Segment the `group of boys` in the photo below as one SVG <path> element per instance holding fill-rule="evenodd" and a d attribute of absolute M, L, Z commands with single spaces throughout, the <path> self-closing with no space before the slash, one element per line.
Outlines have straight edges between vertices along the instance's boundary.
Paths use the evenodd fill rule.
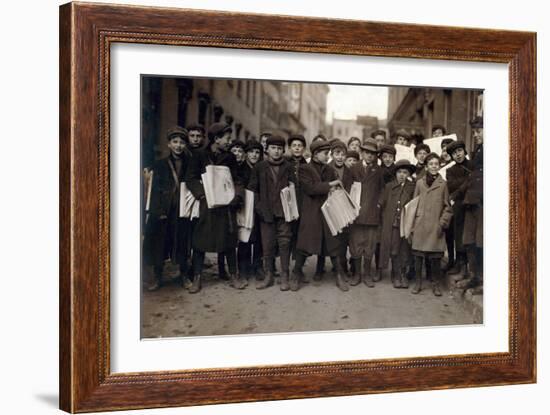
<path fill-rule="evenodd" d="M 468 262 L 470 274 L 464 273 L 463 287 L 479 286 L 481 282 L 482 224 L 483 157 L 482 150 L 482 125 L 478 119 L 473 127 L 476 148 L 472 157 L 466 159 L 466 147 L 463 141 L 443 140 L 441 157 L 421 142 L 415 148 L 416 166 L 405 160 L 395 161 L 396 147 L 387 143 L 385 131 L 380 130 L 363 140 L 352 137 L 347 144 L 337 138 L 330 140 L 321 135 L 314 137 L 309 147 L 310 159 L 305 158 L 307 143 L 303 135 L 295 134 L 286 139 L 276 134 L 263 133 L 258 141 L 243 142 L 232 140 L 232 127 L 223 123 L 215 123 L 206 130 L 200 125 L 172 128 L 167 135 L 169 155 L 153 164 L 150 202 L 144 236 L 144 262 L 153 268 L 154 280 L 148 290 L 156 290 L 163 285 L 162 273 L 166 258 L 179 265 L 181 283 L 192 293 L 200 292 L 206 253 L 218 253 L 218 276 L 228 280 L 233 288 L 242 289 L 248 285 L 248 277 L 256 275 L 256 289 L 266 289 L 274 284 L 276 275 L 280 274 L 280 289 L 295 291 L 310 281 L 303 268 L 308 256 L 318 256 L 314 282 L 322 278 L 326 256 L 330 257 L 337 287 L 344 292 L 362 282 L 369 287 L 374 287 L 391 260 L 391 280 L 395 288 L 407 288 L 411 271 L 416 280 L 413 294 L 421 291 L 422 263 L 426 264 L 427 275 L 432 281 L 434 294 L 439 296 L 439 262 L 442 256 L 441 237 L 446 243 L 449 259 L 448 268 L 459 268 Z M 361 183 L 360 208 L 356 220 L 336 236 L 332 234 L 320 208 L 334 190 L 341 188 L 349 192 L 354 183 Z M 208 209 L 201 176 L 209 165 L 228 166 L 235 188 L 235 198 L 227 205 Z M 433 237 L 435 246 L 400 236 L 401 209 L 416 196 L 421 196 L 422 213 L 432 208 L 441 213 L 434 230 L 422 223 L 430 217 L 418 218 L 417 234 L 428 240 Z M 243 206 L 245 189 L 254 193 L 254 226 L 247 242 L 239 241 L 237 213 Z M 181 218 L 179 214 L 180 192 L 182 181 L 200 204 L 198 219 Z M 299 218 L 290 222 L 286 220 L 280 194 L 282 189 L 294 185 Z M 452 161 L 456 164 L 447 170 L 447 183 L 438 174 L 439 167 Z M 442 192 L 438 202 L 430 202 L 429 192 L 439 187 Z M 443 199 L 442 207 L 425 205 L 439 202 Z M 229 276 L 224 273 L 227 261 Z M 278 257 L 280 273 L 275 266 Z M 375 267 L 372 273 L 372 262 L 375 257 Z M 402 135 L 394 140 L 401 143 Z M 291 257 L 295 264 L 291 270 Z"/>

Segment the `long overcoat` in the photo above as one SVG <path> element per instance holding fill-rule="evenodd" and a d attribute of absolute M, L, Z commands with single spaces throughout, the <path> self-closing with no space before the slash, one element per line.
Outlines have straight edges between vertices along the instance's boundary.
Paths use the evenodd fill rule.
<path fill-rule="evenodd" d="M 296 192 L 298 208 L 299 213 L 303 212 L 302 211 L 303 195 L 303 191 L 300 182 L 300 167 L 304 165 L 308 164 L 307 160 L 303 157 L 296 159 L 293 157 L 289 157 L 285 160 L 290 164 L 291 174 L 291 181 L 295 182 L 296 189 L 295 187 Z"/>
<path fill-rule="evenodd" d="M 204 252 L 223 252 L 236 248 L 238 240 L 238 230 L 236 220 L 236 214 L 237 206 L 224 206 L 208 209 L 200 174 L 205 174 L 207 165 L 219 165 L 229 167 L 235 187 L 236 197 L 242 200 L 243 194 L 243 184 L 237 170 L 237 162 L 235 156 L 230 152 L 213 152 L 208 148 L 201 151 L 194 152 L 188 167 L 186 175 L 186 180 L 188 187 L 195 197 L 200 200 L 200 211 L 199 218 L 194 227 L 192 241 L 193 248 Z"/>
<path fill-rule="evenodd" d="M 414 197 L 420 196 L 413 226 L 412 235 L 412 249 L 416 251 L 427 252 L 444 252 L 446 247 L 445 235 L 443 230 L 448 228 L 453 214 L 449 201 L 449 194 L 446 182 L 439 174 L 430 187 L 427 185 L 426 176 L 416 182 Z"/>
<path fill-rule="evenodd" d="M 446 174 L 447 182 L 450 198 L 454 203 L 452 207 L 454 220 L 455 247 L 457 251 L 463 251 L 463 244 L 462 240 L 464 225 L 465 212 L 463 202 L 470 174 L 473 170 L 473 165 L 471 160 L 466 159 L 462 164 L 455 164 L 448 169 Z"/>
<path fill-rule="evenodd" d="M 145 227 L 143 250 L 145 263 L 149 265 L 161 265 L 167 257 L 176 263 L 180 263 L 189 253 L 189 239 L 187 234 L 189 230 L 189 220 L 179 217 L 180 183 L 184 180 L 186 170 L 189 164 L 189 157 L 185 156 L 181 159 L 181 168 L 177 171 L 175 159 L 169 156 L 155 162 L 153 166 L 153 179 L 148 217 Z"/>
<path fill-rule="evenodd" d="M 389 261 L 391 249 L 391 240 L 394 221 L 396 217 L 396 213 L 400 215 L 401 210 L 407 203 L 413 199 L 415 188 L 415 183 L 411 180 L 406 180 L 402 187 L 395 179 L 386 185 L 380 201 L 380 206 L 382 210 L 382 217 L 379 264 L 380 268 L 386 268 Z M 399 218 L 397 223 L 399 225 Z"/>
<path fill-rule="evenodd" d="M 338 256 L 339 241 L 336 237 L 332 235 L 321 210 L 321 207 L 326 200 L 330 191 L 329 182 L 337 179 L 336 173 L 332 167 L 313 161 L 309 162 L 311 163 L 301 165 L 299 169 L 299 178 L 301 187 L 303 191 L 303 203 L 297 241 L 297 249 L 311 255 L 318 255 L 325 254 L 331 256 Z M 325 241 L 327 252 L 323 252 L 323 237 Z"/>
<path fill-rule="evenodd" d="M 265 160 L 257 163 L 251 173 L 248 185 L 248 189 L 255 193 L 255 211 L 265 223 L 274 223 L 273 205 L 270 201 L 275 195 L 276 200 L 280 201 L 280 193 L 282 189 L 288 186 L 292 176 L 292 171 L 291 166 L 285 159 L 279 167 L 277 177 L 277 188 L 271 186 L 272 182 L 269 161 Z"/>
<path fill-rule="evenodd" d="M 384 188 L 383 171 L 380 166 L 374 164 L 368 167 L 361 162 L 355 164 L 351 169 L 351 175 L 354 182 L 361 182 L 361 194 L 359 215 L 354 222 L 355 224 L 370 225 L 376 226 L 380 224 L 381 214 L 380 216 L 379 200 Z"/>
<path fill-rule="evenodd" d="M 349 193 L 351 189 L 351 187 L 353 183 L 353 179 L 351 171 L 351 169 L 344 165 L 343 164 L 342 170 L 343 168 L 342 180 L 341 178 L 343 185 L 344 189 Z M 332 160 L 328 165 L 337 171 L 334 160 Z M 339 177 L 337 173 L 337 178 Z"/>

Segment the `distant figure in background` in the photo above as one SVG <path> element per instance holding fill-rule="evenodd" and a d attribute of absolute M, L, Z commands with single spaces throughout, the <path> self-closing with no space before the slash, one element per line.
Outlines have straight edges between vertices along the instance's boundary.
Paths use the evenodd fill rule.
<path fill-rule="evenodd" d="M 452 157 L 448 154 L 447 150 L 447 146 L 454 141 L 454 140 L 450 138 L 446 138 L 441 141 L 441 167 L 443 167 L 448 164 L 452 162 Z"/>
<path fill-rule="evenodd" d="M 425 160 L 427 156 L 431 151 L 429 146 L 425 144 L 421 143 L 414 148 L 414 155 L 417 160 L 416 171 L 413 176 L 417 180 L 423 177 L 426 173 L 426 169 Z"/>
<path fill-rule="evenodd" d="M 345 163 L 346 167 L 350 168 L 354 166 L 356 163 L 360 161 L 360 157 L 358 152 L 357 151 L 349 150 L 349 147 L 346 156 Z"/>
<path fill-rule="evenodd" d="M 351 137 L 348 141 L 347 145 L 348 151 L 354 151 L 358 153 L 359 155 L 360 150 L 361 140 L 357 137 Z"/>
<path fill-rule="evenodd" d="M 267 156 L 267 139 L 272 136 L 272 133 L 268 132 L 262 132 L 260 136 L 260 143 L 263 149 L 263 153 L 262 158 L 266 158 Z"/>
<path fill-rule="evenodd" d="M 386 144 L 386 132 L 383 130 L 378 129 L 380 130 L 376 130 L 371 133 L 371 138 L 373 138 L 377 143 L 377 145 L 379 149 L 384 145 Z"/>
<path fill-rule="evenodd" d="M 406 146 L 410 147 L 410 136 L 405 130 L 401 129 L 396 132 L 395 137 L 395 144 Z"/>
<path fill-rule="evenodd" d="M 446 131 L 445 127 L 439 124 L 435 124 L 432 128 L 432 137 L 441 137 L 446 135 Z"/>

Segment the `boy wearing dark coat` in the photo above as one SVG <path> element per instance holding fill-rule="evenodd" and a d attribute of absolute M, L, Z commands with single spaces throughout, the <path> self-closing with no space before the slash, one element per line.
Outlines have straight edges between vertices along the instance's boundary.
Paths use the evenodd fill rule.
<path fill-rule="evenodd" d="M 145 228 L 143 248 L 145 263 L 153 266 L 154 281 L 148 290 L 153 291 L 159 289 L 162 285 L 162 275 L 165 259 L 169 257 L 174 264 L 179 264 L 182 282 L 184 286 L 188 286 L 187 274 L 188 270 L 188 257 L 189 251 L 188 244 L 189 220 L 179 217 L 180 187 L 183 181 L 189 161 L 189 151 L 187 147 L 188 132 L 184 128 L 176 127 L 168 131 L 167 138 L 170 155 L 155 162 L 153 169 L 153 180 L 152 184 L 149 214 Z"/>
<path fill-rule="evenodd" d="M 477 117 L 471 123 L 473 136 L 475 144 L 472 160 L 472 164 L 473 170 L 470 176 L 467 184 L 463 203 L 465 209 L 465 213 L 463 237 L 463 243 L 466 250 L 471 277 L 458 283 L 456 287 L 463 288 L 470 288 L 475 287 L 477 291 L 482 291 L 483 287 L 483 118 Z"/>
<path fill-rule="evenodd" d="M 411 293 L 418 294 L 422 289 L 422 267 L 424 262 L 429 263 L 427 270 L 427 276 L 432 282 L 432 289 L 435 296 L 442 296 L 439 285 L 441 276 L 440 264 L 445 250 L 445 243 L 444 230 L 449 226 L 452 215 L 452 211 L 449 200 L 449 194 L 446 182 L 438 172 L 440 167 L 440 156 L 435 153 L 430 153 L 426 158 L 426 164 L 427 168 L 426 175 L 416 182 L 416 187 L 413 197 L 419 197 L 412 233 L 412 250 L 415 260 L 416 283 Z"/>
<path fill-rule="evenodd" d="M 327 165 L 329 156 L 330 144 L 324 140 L 317 140 L 310 145 L 312 157 L 311 162 L 300 167 L 300 181 L 303 191 L 303 212 L 308 212 L 302 216 L 298 234 L 296 260 L 291 282 L 298 289 L 299 280 L 303 275 L 302 268 L 308 255 L 330 256 L 333 266 L 336 270 L 336 285 L 343 291 L 348 291 L 349 288 L 343 274 L 342 266 L 338 260 L 340 249 L 339 239 L 332 235 L 320 208 L 326 200 L 331 190 L 342 185 L 335 170 Z"/>
<path fill-rule="evenodd" d="M 466 158 L 467 154 L 464 141 L 459 140 L 451 142 L 447 147 L 447 152 L 456 163 L 448 169 L 446 175 L 450 198 L 453 210 L 454 233 L 454 237 L 456 256 L 456 262 L 454 267 L 448 271 L 451 274 L 459 274 L 463 270 L 463 274 L 458 278 L 467 278 L 466 265 L 467 260 L 465 250 L 463 244 L 463 238 L 465 211 L 463 203 L 465 193 L 469 177 L 473 169 L 472 161 Z"/>
<path fill-rule="evenodd" d="M 281 268 L 281 291 L 289 291 L 289 272 L 291 229 L 290 223 L 286 222 L 280 195 L 281 191 L 290 184 L 292 177 L 291 164 L 284 159 L 285 139 L 277 135 L 273 135 L 267 139 L 267 159 L 259 163 L 252 171 L 248 189 L 255 193 L 255 210 L 260 219 L 260 232 L 262 241 L 264 272 L 264 280 L 257 285 L 256 289 L 264 289 L 272 285 L 274 281 L 274 259 L 276 255 L 277 247 L 280 256 Z"/>
<path fill-rule="evenodd" d="M 405 274 L 405 270 L 410 258 L 410 246 L 406 238 L 400 236 L 401 212 L 405 205 L 412 200 L 415 189 L 415 184 L 411 177 L 415 170 L 415 166 L 408 162 L 408 160 L 400 160 L 395 164 L 394 173 L 394 179 L 386 185 L 381 199 L 380 206 L 382 210 L 382 218 L 380 252 L 380 268 L 384 269 L 388 267 L 390 257 L 392 266 L 392 275 L 391 280 L 395 288 L 408 288 L 408 280 Z"/>
<path fill-rule="evenodd" d="M 396 150 L 394 145 L 386 144 L 380 146 L 379 157 L 381 161 L 381 166 L 383 173 L 384 182 L 385 184 L 389 183 L 395 179 L 395 172 L 394 168 L 395 164 Z"/>
<path fill-rule="evenodd" d="M 199 218 L 195 226 L 192 241 L 193 251 L 192 262 L 194 278 L 193 285 L 189 290 L 192 294 L 200 291 L 203 266 L 206 252 L 223 253 L 228 262 L 231 284 L 234 288 L 242 289 L 247 285 L 245 280 L 238 276 L 237 269 L 236 250 L 238 238 L 238 230 L 236 220 L 236 212 L 243 202 L 243 185 L 237 173 L 237 162 L 234 154 L 228 151 L 232 132 L 231 127 L 224 123 L 215 123 L 208 128 L 209 145 L 203 150 L 194 153 L 188 168 L 186 176 L 187 187 L 200 202 L 200 211 Z M 208 165 L 226 166 L 230 169 L 235 189 L 235 196 L 229 205 L 208 209 L 204 189 L 200 176 L 205 172 Z"/>
<path fill-rule="evenodd" d="M 355 165 L 351 169 L 353 181 L 361 183 L 360 211 L 355 221 L 350 227 L 350 252 L 355 273 L 352 277 L 352 285 L 359 283 L 361 279 L 369 287 L 374 287 L 374 282 L 380 280 L 380 269 L 376 269 L 376 275 L 374 279 L 370 272 L 372 258 L 375 254 L 376 244 L 378 240 L 378 228 L 380 224 L 380 216 L 379 199 L 384 188 L 383 171 L 376 163 L 378 151 L 376 141 L 368 137 L 361 146 L 363 160 Z"/>

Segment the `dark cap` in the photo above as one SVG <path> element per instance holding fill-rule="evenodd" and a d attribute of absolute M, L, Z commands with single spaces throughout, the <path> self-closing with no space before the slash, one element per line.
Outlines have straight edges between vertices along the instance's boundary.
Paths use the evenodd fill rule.
<path fill-rule="evenodd" d="M 441 141 L 441 148 L 443 148 L 443 146 L 447 146 L 451 143 L 455 141 L 451 138 L 446 138 Z"/>
<path fill-rule="evenodd" d="M 245 147 L 245 151 L 248 152 L 252 150 L 257 149 L 261 152 L 263 152 L 263 148 L 260 142 L 259 142 L 255 140 L 251 140 L 249 141 L 248 141 Z"/>
<path fill-rule="evenodd" d="M 211 125 L 208 129 L 208 137 L 210 141 L 214 141 L 215 137 L 220 137 L 227 132 L 232 132 L 232 128 L 227 124 L 222 122 L 218 122 Z"/>
<path fill-rule="evenodd" d="M 394 145 L 389 144 L 385 144 L 380 147 L 379 154 L 380 156 L 384 153 L 390 154 L 394 156 L 395 158 L 396 154 L 396 150 Z"/>
<path fill-rule="evenodd" d="M 464 141 L 460 140 L 456 140 L 458 141 L 454 141 L 447 146 L 446 150 L 448 154 L 452 156 L 453 154 L 457 149 L 462 148 L 465 152 L 466 150 Z"/>
<path fill-rule="evenodd" d="M 188 132 L 186 129 L 179 126 L 177 126 L 168 130 L 166 136 L 167 140 L 170 140 L 175 137 L 179 137 L 186 141 L 188 140 Z"/>
<path fill-rule="evenodd" d="M 244 151 L 245 147 L 245 143 L 239 140 L 235 140 L 237 141 L 232 142 L 229 147 L 230 150 L 236 147 L 239 147 L 243 149 Z"/>
<path fill-rule="evenodd" d="M 286 142 L 284 138 L 278 135 L 272 135 L 268 137 L 266 141 L 266 146 L 273 145 L 281 146 L 281 147 L 285 148 L 286 144 Z"/>
<path fill-rule="evenodd" d="M 331 150 L 332 151 L 339 149 L 345 152 L 346 152 L 347 148 L 344 142 L 338 138 L 332 138 L 334 139 L 330 140 Z"/>
<path fill-rule="evenodd" d="M 403 129 L 401 129 L 397 131 L 395 135 L 397 138 L 397 136 L 401 136 L 407 139 L 408 140 L 410 140 L 410 136 L 408 132 L 407 134 L 407 131 Z"/>
<path fill-rule="evenodd" d="M 358 141 L 360 145 L 361 143 L 361 139 L 357 137 L 353 136 L 351 137 L 350 137 L 347 143 L 348 147 L 350 144 L 351 143 L 355 141 Z"/>
<path fill-rule="evenodd" d="M 429 153 L 431 152 L 430 148 L 427 144 L 421 143 L 422 144 L 418 144 L 414 149 L 414 154 L 416 158 L 417 153 L 422 150 L 427 151 L 425 152 Z"/>
<path fill-rule="evenodd" d="M 317 135 L 313 137 L 312 142 L 315 141 L 320 140 L 324 141 L 327 141 L 327 139 L 325 135 L 321 134 L 317 134 Z"/>
<path fill-rule="evenodd" d="M 289 147 L 291 145 L 293 141 L 298 141 L 302 142 L 302 143 L 305 148 L 306 144 L 306 141 L 304 136 L 300 134 L 294 134 L 290 136 L 287 141 Z"/>
<path fill-rule="evenodd" d="M 470 124 L 472 128 L 483 128 L 483 117 L 477 116 L 472 120 L 471 120 Z"/>
<path fill-rule="evenodd" d="M 366 138 L 362 143 L 360 147 L 362 150 L 367 151 L 374 153 L 378 153 L 378 148 L 376 140 L 372 138 Z"/>
<path fill-rule="evenodd" d="M 358 162 L 360 159 L 360 157 L 358 152 L 353 150 L 348 150 L 346 154 L 346 158 L 351 157 L 355 158 Z"/>
<path fill-rule="evenodd" d="M 397 170 L 402 169 L 407 169 L 410 173 L 411 175 L 416 172 L 416 168 L 417 167 L 412 164 L 406 159 L 402 159 L 397 161 L 394 165 L 394 172 L 397 172 Z"/>
<path fill-rule="evenodd" d="M 441 162 L 441 157 L 436 153 L 435 152 L 431 152 L 426 156 L 425 163 L 426 164 L 432 159 L 437 158 L 439 162 L 440 160 Z"/>
<path fill-rule="evenodd" d="M 313 156 L 316 152 L 324 150 L 330 150 L 331 147 L 329 142 L 325 140 L 316 140 L 310 144 L 310 151 L 312 155 Z"/>

